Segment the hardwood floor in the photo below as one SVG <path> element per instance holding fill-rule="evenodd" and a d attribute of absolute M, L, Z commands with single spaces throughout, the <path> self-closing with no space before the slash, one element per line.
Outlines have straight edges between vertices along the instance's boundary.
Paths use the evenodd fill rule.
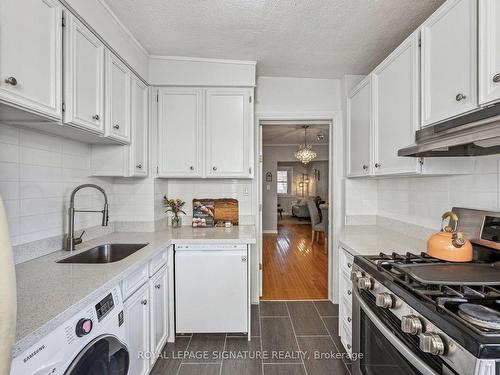
<path fill-rule="evenodd" d="M 278 234 L 263 234 L 263 300 L 289 300 L 328 299 L 328 256 L 324 251 L 324 238 L 320 235 L 320 242 L 312 242 L 311 237 L 311 226 L 300 224 L 278 224 Z"/>

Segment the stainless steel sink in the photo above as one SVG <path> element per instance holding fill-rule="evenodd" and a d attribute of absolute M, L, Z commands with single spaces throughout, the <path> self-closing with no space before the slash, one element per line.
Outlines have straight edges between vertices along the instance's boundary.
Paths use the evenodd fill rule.
<path fill-rule="evenodd" d="M 58 261 L 57 263 L 111 263 L 119 261 L 127 257 L 149 244 L 103 244 L 64 259 Z"/>

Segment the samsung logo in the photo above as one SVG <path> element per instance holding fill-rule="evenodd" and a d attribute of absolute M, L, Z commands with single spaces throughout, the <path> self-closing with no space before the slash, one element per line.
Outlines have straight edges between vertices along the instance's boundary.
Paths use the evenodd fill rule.
<path fill-rule="evenodd" d="M 25 363 L 31 359 L 40 352 L 45 349 L 45 345 L 43 345 L 31 353 L 26 357 L 23 359 L 24 363 Z"/>

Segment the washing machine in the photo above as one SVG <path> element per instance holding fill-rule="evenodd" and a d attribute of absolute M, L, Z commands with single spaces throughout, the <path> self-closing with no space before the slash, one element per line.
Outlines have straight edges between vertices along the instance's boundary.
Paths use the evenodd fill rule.
<path fill-rule="evenodd" d="M 125 337 L 125 331 L 121 293 L 119 287 L 114 287 L 108 292 L 100 296 L 92 303 L 39 341 L 34 345 L 13 359 L 11 369 L 11 375 L 53 375 L 57 374 L 74 375 L 127 375 L 129 365 L 129 354 Z"/>

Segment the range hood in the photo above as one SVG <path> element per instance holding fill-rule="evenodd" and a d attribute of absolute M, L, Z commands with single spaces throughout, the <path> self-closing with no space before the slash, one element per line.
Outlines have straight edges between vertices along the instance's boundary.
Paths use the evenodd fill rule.
<path fill-rule="evenodd" d="M 398 150 L 398 156 L 421 157 L 443 157 L 466 156 L 475 156 L 495 154 L 500 154 L 500 103 L 463 116 L 435 125 L 424 128 L 416 132 L 415 143 L 407 147 Z"/>

